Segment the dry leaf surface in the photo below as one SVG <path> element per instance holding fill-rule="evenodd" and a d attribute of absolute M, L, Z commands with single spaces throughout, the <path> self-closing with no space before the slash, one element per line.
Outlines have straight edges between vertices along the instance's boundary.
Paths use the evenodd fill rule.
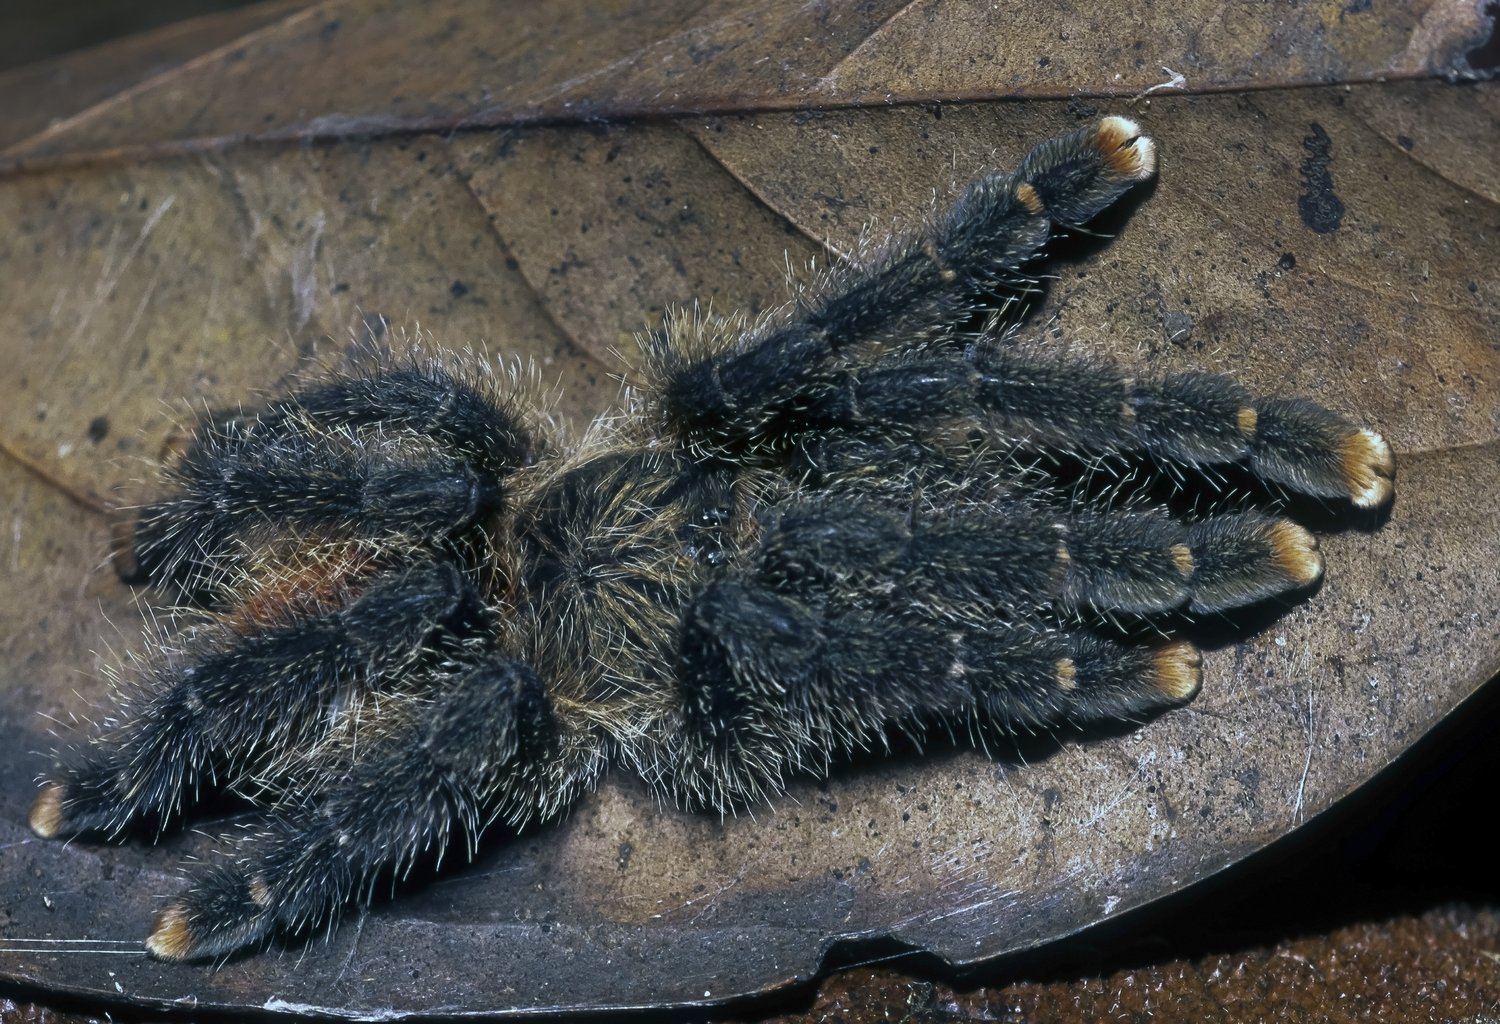
<path fill-rule="evenodd" d="M 530 359 L 563 388 L 563 414 L 576 424 L 611 404 L 640 330 L 674 302 L 759 310 L 785 296 L 784 269 L 849 249 L 865 226 L 907 220 L 981 166 L 1011 164 L 1028 144 L 1103 110 L 1133 110 L 1163 146 L 1161 179 L 1110 241 L 1072 248 L 1029 332 L 1160 369 L 1225 368 L 1258 390 L 1301 392 L 1378 426 L 1399 452 L 1399 501 L 1384 528 L 1326 535 L 1330 576 L 1316 595 L 1258 634 L 1210 653 L 1200 700 L 1129 735 L 1059 746 L 1028 762 L 961 752 L 863 766 L 724 823 L 658 808 L 634 781 L 616 777 L 561 825 L 489 847 L 479 863 L 353 921 L 305 951 L 249 958 L 215 971 L 79 950 L 135 947 L 184 853 L 213 854 L 205 838 L 178 834 L 159 847 L 40 843 L 24 830 L 28 785 L 0 792 L 0 885 L 8 896 L 0 969 L 11 977 L 112 1000 L 372 1014 L 496 1011 L 711 1001 L 809 976 L 837 941 L 887 935 L 962 963 L 1041 943 L 1180 888 L 1281 836 L 1368 778 L 1499 669 L 1500 287 L 1493 270 L 1500 255 L 1500 89 L 1420 81 L 1218 94 L 1237 85 L 1459 74 L 1454 55 L 1482 52 L 1487 26 L 1473 5 L 1433 3 L 1380 14 L 1293 5 L 1324 30 L 1277 63 L 1274 30 L 1225 14 L 1188 46 L 1153 15 L 1008 33 L 923 5 L 622 5 L 607 16 L 580 4 L 504 21 L 453 0 L 441 5 L 319 3 L 11 146 L 0 183 L 0 356 L 7 365 L 0 414 L 0 559 L 10 579 L 0 617 L 0 762 L 15 781 L 44 766 L 45 715 L 64 721 L 101 699 L 114 649 L 137 647 L 144 612 L 104 565 L 113 503 L 132 501 L 187 409 L 237 404 L 361 345 L 389 344 L 384 323 L 424 330 L 434 345 Z M 1194 57 L 1188 94 L 1114 99 L 843 107 L 895 94 L 905 99 L 1139 91 Z M 1139 59 L 1096 47 L 1148 40 Z"/>
<path fill-rule="evenodd" d="M 282 19 L 309 4 L 309 0 L 273 0 L 245 8 L 237 8 L 176 23 L 160 29 L 0 72 L 0 149 L 11 146 L 100 103 L 174 74 L 185 64 L 218 47 Z"/>

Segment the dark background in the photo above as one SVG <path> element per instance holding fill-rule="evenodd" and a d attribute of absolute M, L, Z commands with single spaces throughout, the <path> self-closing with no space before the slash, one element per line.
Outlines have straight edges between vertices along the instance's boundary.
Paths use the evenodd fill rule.
<path fill-rule="evenodd" d="M 0 4 L 0 71 L 74 50 L 96 45 L 117 37 L 143 31 L 187 18 L 246 5 L 251 0 L 3 0 Z"/>

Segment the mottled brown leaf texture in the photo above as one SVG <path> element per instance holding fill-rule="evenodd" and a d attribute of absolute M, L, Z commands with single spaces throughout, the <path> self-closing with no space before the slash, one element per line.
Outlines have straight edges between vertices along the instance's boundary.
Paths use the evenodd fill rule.
<path fill-rule="evenodd" d="M 1181 889 L 1284 836 L 1376 774 L 1500 670 L 1500 160 L 1493 8 L 1475 0 L 1386 3 L 969 4 L 928 0 L 842 2 L 330 0 L 262 5 L 193 29 L 104 48 L 83 61 L 0 74 L 0 188 L 0 771 L 0 977 L 107 1002 L 368 1015 L 463 1014 L 714 1002 L 812 977 L 829 951 L 851 940 L 894 939 L 959 965 L 1037 946 Z M 1398 497 L 1385 522 L 1310 511 L 1329 573 L 1313 595 L 1253 624 L 1237 623 L 1204 655 L 1202 695 L 1136 731 L 1024 744 L 1021 756 L 950 746 L 859 764 L 726 821 L 658 806 L 636 780 L 616 774 L 560 823 L 484 847 L 475 865 L 414 886 L 305 946 L 204 969 L 134 955 L 187 856 L 221 856 L 206 827 L 116 843 L 39 841 L 25 823 L 55 732 L 72 736 L 153 617 L 108 564 L 112 538 L 196 413 L 254 403 L 301 376 L 409 344 L 531 365 L 571 430 L 608 408 L 641 367 L 638 339 L 672 306 L 758 313 L 787 300 L 787 272 L 839 260 L 893 225 L 912 223 L 983 168 L 1014 166 L 1030 145 L 1110 113 L 1134 117 L 1159 145 L 1160 175 L 1121 209 L 1060 241 L 1022 336 L 1166 372 L 1229 372 L 1254 393 L 1301 394 L 1380 431 L 1398 455 Z"/>

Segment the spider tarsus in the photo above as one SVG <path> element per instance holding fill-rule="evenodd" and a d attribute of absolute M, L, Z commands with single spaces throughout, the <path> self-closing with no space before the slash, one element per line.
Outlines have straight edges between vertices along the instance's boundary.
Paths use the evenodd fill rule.
<path fill-rule="evenodd" d="M 1260 476 L 1309 495 L 1347 500 L 1356 508 L 1375 509 L 1392 501 L 1395 464 L 1389 444 L 1375 431 L 1357 428 L 1339 415 L 1303 398 L 1260 399 L 1256 404 L 1258 416 L 1256 433 L 1250 444 L 1251 466 Z"/>
<path fill-rule="evenodd" d="M 148 766 L 137 775 L 131 766 L 121 765 L 108 747 L 101 743 L 95 746 L 69 752 L 65 765 L 45 784 L 33 803 L 28 822 L 37 834 L 47 838 L 92 833 L 115 837 L 135 820 L 156 813 L 159 820 L 170 816 L 175 770 L 155 774 Z"/>
<path fill-rule="evenodd" d="M 211 872 L 198 884 L 173 900 L 157 914 L 145 943 L 146 950 L 155 957 L 168 962 L 198 961 L 227 955 L 265 939 L 276 925 L 277 916 L 263 904 L 257 904 L 250 889 L 240 879 L 230 888 L 223 887 L 222 882 L 234 876 L 232 869 L 220 869 Z"/>
<path fill-rule="evenodd" d="M 1197 612 L 1216 612 L 1249 605 L 1287 592 L 1312 587 L 1323 575 L 1323 560 L 1316 538 L 1301 526 L 1289 520 L 1251 512 L 1215 516 L 1188 526 L 1188 537 L 1195 554 L 1196 565 L 1190 609 Z"/>
<path fill-rule="evenodd" d="M 1125 191 L 1155 174 L 1157 165 L 1155 145 L 1150 138 L 1142 135 L 1133 120 L 1113 115 L 1071 134 L 1040 144 L 1027 154 L 1015 176 L 1031 186 L 1049 218 L 1058 224 L 1083 224 L 1117 200 Z M 1016 201 L 1029 210 L 1029 197 L 1016 196 Z"/>
<path fill-rule="evenodd" d="M 1201 673 L 1201 659 L 1194 645 L 1185 641 L 1175 641 L 1152 647 L 1109 640 L 1085 632 L 1066 636 L 1065 640 L 1073 666 L 1072 685 L 1057 692 L 1068 701 L 1055 716 L 1084 724 L 1113 719 L 1138 719 L 1189 699 L 1196 693 Z"/>

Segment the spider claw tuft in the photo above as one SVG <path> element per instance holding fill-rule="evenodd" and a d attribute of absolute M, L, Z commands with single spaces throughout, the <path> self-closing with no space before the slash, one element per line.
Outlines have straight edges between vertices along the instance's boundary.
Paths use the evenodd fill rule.
<path fill-rule="evenodd" d="M 1395 472 L 1395 462 L 1391 449 L 1379 433 L 1361 428 L 1347 437 L 1342 450 L 1342 463 L 1345 481 L 1352 502 L 1356 507 L 1370 509 L 1382 507 L 1390 501 L 1393 495 L 1393 483 Z"/>
<path fill-rule="evenodd" d="M 1290 583 L 1296 586 L 1310 586 L 1322 577 L 1324 570 L 1324 563 L 1317 539 L 1306 529 L 1288 519 L 1276 520 L 1268 532 L 1268 538 L 1274 563 L 1283 572 Z"/>
<path fill-rule="evenodd" d="M 48 782 L 42 788 L 33 804 L 29 816 L 28 823 L 33 832 L 43 839 L 55 838 L 61 833 L 63 826 L 63 788 L 60 783 Z"/>
<path fill-rule="evenodd" d="M 1139 127 L 1136 123 L 1122 116 L 1113 115 L 1102 118 L 1096 130 L 1095 137 L 1096 145 L 1113 171 L 1123 177 L 1133 180 L 1145 180 L 1155 173 L 1157 164 L 1155 144 L 1150 137 L 1141 135 Z"/>
<path fill-rule="evenodd" d="M 174 905 L 168 907 L 157 915 L 152 930 L 145 943 L 147 951 L 158 958 L 169 961 L 181 961 L 193 958 L 198 941 L 193 933 L 186 913 L 181 907 Z"/>
<path fill-rule="evenodd" d="M 1152 683 L 1157 690 L 1172 701 L 1185 702 L 1195 697 L 1202 685 L 1201 654 L 1195 646 L 1185 640 L 1162 645 L 1154 652 Z"/>

